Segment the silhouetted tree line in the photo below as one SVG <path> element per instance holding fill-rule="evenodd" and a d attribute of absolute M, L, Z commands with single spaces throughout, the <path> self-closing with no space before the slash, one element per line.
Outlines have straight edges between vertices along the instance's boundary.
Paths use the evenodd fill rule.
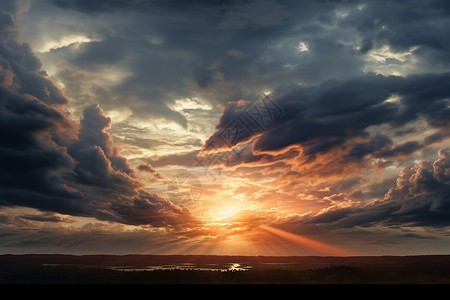
<path fill-rule="evenodd" d="M 307 270 L 265 270 L 231 271 L 224 272 L 183 269 L 140 271 L 120 271 L 98 268 L 86 268 L 63 266 L 52 267 L 48 266 L 30 267 L 10 266 L 6 268 L 0 267 L 0 283 L 7 284 L 305 284 L 365 284 L 388 283 L 411 284 L 424 284 L 437 283 L 446 284 L 450 283 L 450 270 L 442 270 L 418 269 L 413 271 L 409 270 L 376 270 L 347 266 L 326 267 L 321 269 Z"/>

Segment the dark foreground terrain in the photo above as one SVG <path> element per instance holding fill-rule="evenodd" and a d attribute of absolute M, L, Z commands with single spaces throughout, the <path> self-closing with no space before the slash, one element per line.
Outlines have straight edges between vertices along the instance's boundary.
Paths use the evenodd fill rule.
<path fill-rule="evenodd" d="M 372 257 L 279 257 L 217 256 L 173 255 L 164 256 L 150 255 L 85 255 L 81 256 L 63 255 L 0 255 L 0 283 L 5 284 L 171 284 L 306 284 L 450 284 L 450 256 L 394 256 Z"/>

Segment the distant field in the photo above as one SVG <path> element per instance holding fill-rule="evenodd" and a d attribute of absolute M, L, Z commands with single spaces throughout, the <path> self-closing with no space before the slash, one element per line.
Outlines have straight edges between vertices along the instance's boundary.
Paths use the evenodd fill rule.
<path fill-rule="evenodd" d="M 169 255 L 165 256 L 151 255 L 85 255 L 81 256 L 65 255 L 0 255 L 0 284 L 46 284 L 50 283 L 61 284 L 120 284 L 124 283 L 139 284 L 181 283 L 204 284 L 222 283 L 245 284 L 368 284 L 389 283 L 412 284 L 450 284 L 450 256 L 445 255 L 427 256 L 392 256 L 370 257 L 280 257 L 254 256 L 223 256 Z"/>

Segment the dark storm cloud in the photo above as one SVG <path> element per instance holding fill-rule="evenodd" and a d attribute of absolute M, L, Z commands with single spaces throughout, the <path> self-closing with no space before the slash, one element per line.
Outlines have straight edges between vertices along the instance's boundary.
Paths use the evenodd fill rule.
<path fill-rule="evenodd" d="M 347 17 L 342 23 L 343 26 L 351 26 L 358 29 L 364 39 L 364 45 L 361 51 L 366 51 L 384 44 L 388 44 L 396 51 L 406 51 L 416 46 L 421 47 L 415 51 L 431 61 L 447 64 L 450 47 L 449 31 L 450 19 L 450 9 L 447 1 L 437 0 L 432 0 L 428 1 L 410 1 L 406 2 L 388 1 L 372 1 L 362 2 L 364 9 L 351 11 Z"/>
<path fill-rule="evenodd" d="M 72 9 L 87 13 L 94 13 L 105 12 L 128 9 L 133 10 L 147 10 L 152 11 L 156 7 L 162 9 L 168 9 L 176 11 L 191 11 L 203 6 L 209 7 L 212 6 L 218 6 L 229 3 L 233 3 L 233 1 L 221 0 L 206 1 L 200 0 L 187 2 L 185 1 L 174 0 L 166 1 L 145 1 L 123 0 L 108 0 L 97 2 L 98 1 L 82 0 L 71 0 L 67 1 L 63 0 L 50 0 L 51 3 L 66 9 Z"/>
<path fill-rule="evenodd" d="M 201 96 L 214 104 L 252 97 L 263 88 L 276 88 L 282 85 L 302 83 L 316 85 L 333 78 L 347 79 L 362 75 L 368 53 L 386 45 L 390 46 L 394 52 L 413 51 L 419 66 L 426 66 L 429 71 L 447 64 L 449 16 L 448 4 L 441 1 L 413 1 L 406 3 L 391 1 L 249 1 L 242 2 L 228 1 L 133 1 L 121 0 L 96 2 L 79 0 L 65 1 L 53 0 L 48 2 L 59 8 L 58 12 L 82 12 L 87 25 L 74 23 L 69 26 L 87 33 L 98 33 L 101 39 L 58 49 L 49 54 L 42 54 L 50 58 L 61 57 L 63 61 L 88 70 L 99 70 L 107 66 L 120 66 L 131 75 L 107 91 L 102 91 L 102 98 L 107 99 L 102 105 L 126 105 L 136 118 L 163 117 L 176 122 L 187 129 L 188 123 L 185 116 L 169 108 L 175 99 L 197 96 Z M 78 77 L 60 73 L 68 89 L 78 89 Z M 343 140 L 329 140 L 328 144 L 316 145 L 318 151 L 329 149 Z M 386 63 L 404 63 L 392 58 L 386 58 Z M 327 127 L 326 123 L 308 125 Z M 298 45 L 304 45 L 308 50 L 300 49 Z"/>
<path fill-rule="evenodd" d="M 80 53 L 79 55 L 73 57 L 70 61 L 74 64 L 83 68 L 94 69 L 99 67 L 103 65 L 114 64 L 120 63 L 120 61 L 127 57 L 124 54 L 127 52 L 125 40 L 115 39 L 112 38 L 101 41 L 95 41 L 83 44 L 78 46 Z"/>
<path fill-rule="evenodd" d="M 164 2 L 108 1 L 99 3 L 87 1 L 49 1 L 68 12 L 82 11 L 90 27 L 74 23 L 70 28 L 78 28 L 82 32 L 99 34 L 99 40 L 59 48 L 41 55 L 50 59 L 60 58 L 62 62 L 91 71 L 101 71 L 101 67 L 118 66 L 131 74 L 104 94 L 102 98 L 108 99 L 107 105 L 125 105 L 132 110 L 134 117 L 147 119 L 149 115 L 171 119 L 186 128 L 188 124 L 184 116 L 168 107 L 176 99 L 197 96 L 203 97 L 213 105 L 253 95 L 263 87 L 273 87 L 290 82 L 316 83 L 326 79 L 361 74 L 362 59 L 337 39 L 339 30 L 324 27 L 333 23 L 330 19 L 336 6 L 310 1 L 305 2 L 273 1 L 242 2 L 224 1 L 217 2 L 199 1 L 192 2 L 174 1 Z M 68 91 L 81 78 L 60 73 Z M 299 53 L 298 46 L 301 41 L 307 43 L 310 51 Z M 325 20 L 318 25 L 318 14 Z M 343 30 L 342 34 L 347 37 L 351 32 Z M 330 34 L 329 30 L 336 30 L 336 34 Z M 120 13 L 120 23 L 115 15 Z"/>
<path fill-rule="evenodd" d="M 369 154 L 381 149 L 385 149 L 386 147 L 390 147 L 393 143 L 392 139 L 385 135 L 379 134 L 378 134 L 372 138 L 368 142 L 364 143 L 355 143 L 353 147 L 348 154 L 349 158 L 362 158 Z"/>
<path fill-rule="evenodd" d="M 386 148 L 388 149 L 383 149 L 378 152 L 373 156 L 377 157 L 383 157 L 385 158 L 393 156 L 407 156 L 417 151 L 423 147 L 420 142 L 414 141 L 408 141 L 406 142 L 400 143 L 392 147 Z"/>
<path fill-rule="evenodd" d="M 395 127 L 416 121 L 420 117 L 425 118 L 430 126 L 439 129 L 447 127 L 450 116 L 447 100 L 450 95 L 450 73 L 427 74 L 405 77 L 374 75 L 370 74 L 356 78 L 342 81 L 337 80 L 326 82 L 318 86 L 281 89 L 274 93 L 273 98 L 286 112 L 282 117 L 268 122 L 264 131 L 251 134 L 243 135 L 229 143 L 221 142 L 220 135 L 234 117 L 245 120 L 245 105 L 233 103 L 224 108 L 224 112 L 218 124 L 216 133 L 211 136 L 205 145 L 209 143 L 219 144 L 224 147 L 231 147 L 255 137 L 253 149 L 257 151 L 270 151 L 279 150 L 297 144 L 303 146 L 305 155 L 309 156 L 319 153 L 325 153 L 336 147 L 340 147 L 353 138 L 369 138 L 369 141 L 350 145 L 349 158 L 361 158 L 372 153 L 376 157 L 386 157 L 408 155 L 424 147 L 419 141 L 410 141 L 394 144 L 389 136 L 380 134 L 370 137 L 366 129 L 370 126 L 386 124 Z M 385 101 L 394 95 L 400 96 L 399 102 Z"/>
<path fill-rule="evenodd" d="M 103 182 L 105 174 L 110 174 L 109 169 L 116 170 L 125 175 L 134 175 L 134 171 L 131 166 L 125 158 L 119 154 L 119 150 L 115 147 L 112 137 L 106 130 L 110 128 L 111 118 L 104 116 L 103 112 L 97 104 L 84 109 L 84 117 L 81 121 L 81 126 L 78 141 L 69 147 L 69 153 L 78 160 L 77 170 L 79 170 L 78 176 L 84 177 L 82 175 L 87 173 L 91 175 L 98 171 L 103 170 L 103 174 L 99 174 L 98 180 Z M 103 161 L 105 165 L 102 168 L 98 168 L 96 162 Z M 105 156 L 104 160 L 96 155 Z M 103 184 L 109 184 L 105 180 Z M 89 148 L 93 146 L 95 148 Z"/>
<path fill-rule="evenodd" d="M 61 92 L 57 89 L 53 83 L 41 75 L 46 72 L 40 71 L 41 63 L 32 52 L 29 45 L 25 43 L 19 43 L 15 42 L 18 37 L 18 27 L 16 23 L 14 14 L 22 9 L 21 2 L 17 1 L 6 2 L 1 4 L 1 21 L 0 25 L 3 33 L 0 44 L 2 56 L 0 59 L 0 67 L 3 73 L 1 77 L 2 84 L 18 89 L 41 100 L 47 104 L 66 104 L 67 100 Z M 17 77 L 12 77 L 12 73 L 17 74 Z"/>
<path fill-rule="evenodd" d="M 158 226 L 176 226 L 196 221 L 188 211 L 175 206 L 163 198 L 142 189 L 143 184 L 134 177 L 134 171 L 125 157 L 121 156 L 108 131 L 112 120 L 105 116 L 99 105 L 92 105 L 84 109 L 82 120 L 79 125 L 71 122 L 63 105 L 67 100 L 63 95 L 41 72 L 39 60 L 32 54 L 28 45 L 20 43 L 17 37 L 18 30 L 14 20 L 15 9 L 3 6 L 0 25 L 2 36 L 0 47 L 1 76 L 2 80 L 0 88 L 0 138 L 2 142 L 0 148 L 0 205 L 32 207 L 40 210 L 80 216 L 90 216 L 100 219 L 138 225 L 147 224 Z"/>
<path fill-rule="evenodd" d="M 44 213 L 40 214 L 29 214 L 21 216 L 20 217 L 26 220 L 42 222 L 70 222 L 68 219 L 57 215 L 53 213 Z"/>
<path fill-rule="evenodd" d="M 367 75 L 363 77 L 346 81 L 331 81 L 315 87 L 290 87 L 277 90 L 272 97 L 283 109 L 285 113 L 281 118 L 274 120 L 267 124 L 265 132 L 256 139 L 254 150 L 279 150 L 296 143 L 302 144 L 314 139 L 318 141 L 311 145 L 310 153 L 325 151 L 335 145 L 342 144 L 346 137 L 366 135 L 364 129 L 368 126 L 391 121 L 396 108 L 393 104 L 382 103 L 395 89 L 395 81 L 402 79 L 393 77 L 391 82 L 382 76 Z M 217 127 L 219 130 L 225 128 L 232 119 L 245 116 L 245 105 L 226 107 Z M 233 146 L 242 140 L 236 140 L 228 146 Z M 215 141 L 219 138 L 213 135 L 210 139 Z M 245 136 L 243 140 L 247 140 L 252 136 Z"/>
<path fill-rule="evenodd" d="M 83 12 L 90 13 L 104 12 L 116 9 L 121 9 L 131 7 L 133 2 L 124 0 L 125 1 L 120 1 L 115 0 L 111 1 L 90 1 L 82 0 L 66 1 L 52 0 L 51 2 L 63 8 L 70 9 L 75 9 Z"/>
<path fill-rule="evenodd" d="M 348 159 L 355 159 L 353 158 L 362 159 L 367 155 L 371 155 L 376 158 L 404 157 L 408 156 L 425 147 L 425 145 L 417 141 L 409 141 L 401 142 L 394 144 L 392 140 L 388 137 L 384 135 L 378 134 L 369 140 L 371 141 L 364 143 L 355 143 L 352 147 L 347 156 Z M 429 138 L 427 142 L 431 142 Z M 431 143 L 426 144 L 430 145 Z"/>

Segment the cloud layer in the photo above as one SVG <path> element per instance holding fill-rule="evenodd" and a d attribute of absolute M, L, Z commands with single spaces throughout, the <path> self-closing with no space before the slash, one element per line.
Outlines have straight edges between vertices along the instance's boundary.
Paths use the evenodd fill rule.
<path fill-rule="evenodd" d="M 185 225 L 196 221 L 187 210 L 183 210 L 157 195 L 145 190 L 143 185 L 135 176 L 135 171 L 115 145 L 111 135 L 107 132 L 112 120 L 105 116 L 99 105 L 91 105 L 84 109 L 80 125 L 71 121 L 64 107 L 68 100 L 43 74 L 39 60 L 33 54 L 28 45 L 20 42 L 18 38 L 18 30 L 14 18 L 18 7 L 3 7 L 1 55 L 2 67 L 1 104 L 1 166 L 1 177 L 0 202 L 2 206 L 23 206 L 77 216 L 87 216 L 126 224 L 164 226 L 172 226 Z"/>
<path fill-rule="evenodd" d="M 0 222 L 11 234 L 2 236 L 11 248 L 40 243 L 26 232 L 27 228 L 41 236 L 61 241 L 61 249 L 70 244 L 70 236 L 88 246 L 84 234 L 95 234 L 106 246 L 129 239 L 141 251 L 147 242 L 155 252 L 177 249 L 208 252 L 221 242 L 267 250 L 265 225 L 336 243 L 352 245 L 369 253 L 384 253 L 385 245 L 396 245 L 397 254 L 413 244 L 434 253 L 448 246 L 449 193 L 450 47 L 450 7 L 446 1 L 274 1 L 129 1 L 125 0 L 89 1 L 31 1 L 2 2 L 0 25 Z M 179 188 L 191 192 L 201 190 L 201 202 L 188 208 L 166 199 L 167 184 Z M 175 182 L 180 172 L 202 183 Z"/>

